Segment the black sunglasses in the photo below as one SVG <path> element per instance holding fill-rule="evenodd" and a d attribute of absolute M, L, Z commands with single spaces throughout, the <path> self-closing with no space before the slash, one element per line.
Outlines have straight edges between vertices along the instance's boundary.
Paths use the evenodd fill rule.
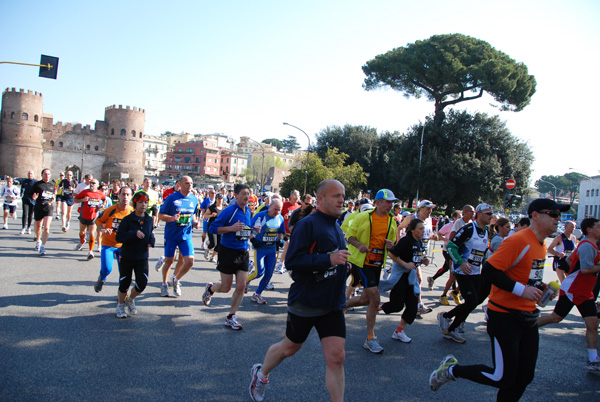
<path fill-rule="evenodd" d="M 538 213 L 547 215 L 551 217 L 552 218 L 559 218 L 560 216 L 560 212 L 558 211 L 537 211 Z"/>

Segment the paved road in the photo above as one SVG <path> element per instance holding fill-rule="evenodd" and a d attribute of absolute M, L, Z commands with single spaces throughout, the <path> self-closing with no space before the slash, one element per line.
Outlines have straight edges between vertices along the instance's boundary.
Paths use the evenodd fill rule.
<path fill-rule="evenodd" d="M 124 320 L 115 317 L 117 271 L 112 273 L 101 293 L 96 295 L 92 287 L 98 275 L 99 258 L 86 262 L 86 252 L 73 252 L 77 239 L 75 229 L 63 235 L 57 220 L 53 222 L 46 258 L 37 256 L 31 236 L 19 236 L 20 226 L 11 220 L 9 230 L 0 230 L 0 401 L 11 401 L 248 401 L 249 371 L 253 363 L 261 362 L 268 347 L 284 335 L 287 289 L 290 283 L 289 275 L 274 275 L 276 289 L 264 293 L 269 305 L 259 306 L 245 298 L 238 315 L 245 328 L 237 333 L 222 326 L 229 304 L 229 296 L 216 295 L 209 309 L 202 304 L 201 295 L 206 282 L 219 279 L 214 265 L 200 258 L 183 282 L 183 295 L 178 298 L 160 298 L 159 293 L 159 276 L 151 266 L 149 286 L 137 302 L 138 315 Z M 385 353 L 375 356 L 362 348 L 365 335 L 364 307 L 347 314 L 346 401 L 495 401 L 495 389 L 462 380 L 447 385 L 435 393 L 428 389 L 428 376 L 445 354 L 452 353 L 463 363 L 491 363 L 489 342 L 480 308 L 470 316 L 466 328 L 467 344 L 460 345 L 442 338 L 435 319 L 436 312 L 451 307 L 441 307 L 437 302 L 444 280 L 439 280 L 434 291 L 424 291 L 424 300 L 436 310 L 406 330 L 413 339 L 412 344 L 403 344 L 390 338 L 399 320 L 398 315 L 378 316 L 376 330 Z M 540 356 L 534 381 L 523 396 L 524 401 L 600 401 L 600 375 L 585 371 L 586 347 L 582 320 L 575 312 L 561 324 L 541 330 Z M 301 351 L 273 371 L 267 395 L 269 401 L 327 401 L 328 397 L 324 383 L 324 361 L 317 335 L 312 333 Z M 152 264 L 162 252 L 158 248 L 151 250 Z M 441 264 L 441 253 L 435 252 L 435 263 Z M 432 275 L 434 266 L 425 269 L 425 275 Z M 162 232 L 160 228 L 156 234 L 162 246 Z M 549 269 L 546 279 L 555 277 Z"/>

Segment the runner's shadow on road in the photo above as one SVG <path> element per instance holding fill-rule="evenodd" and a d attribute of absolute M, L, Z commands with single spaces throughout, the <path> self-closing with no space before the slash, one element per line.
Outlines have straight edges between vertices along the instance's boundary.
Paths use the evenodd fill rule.
<path fill-rule="evenodd" d="M 92 295 L 74 295 L 54 292 L 52 293 L 45 293 L 28 295 L 10 296 L 0 297 L 0 307 L 16 306 L 25 307 L 52 307 L 60 305 L 72 305 L 92 302 L 96 300 Z"/>

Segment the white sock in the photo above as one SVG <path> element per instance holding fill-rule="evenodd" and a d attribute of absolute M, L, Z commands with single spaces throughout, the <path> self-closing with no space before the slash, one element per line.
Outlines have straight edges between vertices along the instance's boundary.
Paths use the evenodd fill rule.
<path fill-rule="evenodd" d="M 269 381 L 268 376 L 264 376 L 261 369 L 259 369 L 257 374 L 258 374 L 259 379 L 263 382 L 267 382 Z"/>
<path fill-rule="evenodd" d="M 588 359 L 590 362 L 594 362 L 598 360 L 598 354 L 597 349 L 588 349 Z"/>

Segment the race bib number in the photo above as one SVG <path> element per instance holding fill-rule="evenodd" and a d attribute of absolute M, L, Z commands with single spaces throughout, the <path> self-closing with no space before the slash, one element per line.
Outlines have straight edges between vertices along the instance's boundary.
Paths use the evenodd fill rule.
<path fill-rule="evenodd" d="M 236 232 L 236 240 L 241 241 L 247 241 L 251 233 L 251 229 L 249 226 L 245 226 L 242 230 Z"/>
<path fill-rule="evenodd" d="M 413 254 L 413 258 L 412 261 L 417 267 L 420 266 L 421 263 L 423 258 L 423 251 L 422 249 L 420 250 L 415 250 Z"/>
<path fill-rule="evenodd" d="M 266 245 L 274 245 L 277 240 L 277 229 L 272 228 L 268 228 L 264 233 L 262 238 L 262 242 Z"/>
<path fill-rule="evenodd" d="M 121 219 L 113 219 L 112 224 L 113 233 L 117 231 L 121 221 Z"/>
<path fill-rule="evenodd" d="M 54 193 L 53 193 L 49 191 L 43 191 L 41 194 L 41 198 L 45 201 L 51 201 L 54 197 Z"/>
<path fill-rule="evenodd" d="M 533 260 L 531 269 L 527 285 L 532 286 L 539 287 L 543 281 L 543 276 L 545 260 Z"/>
<path fill-rule="evenodd" d="M 470 265 L 474 266 L 479 267 L 482 265 L 484 259 L 485 253 L 485 251 L 473 249 L 468 257 L 467 261 Z"/>
<path fill-rule="evenodd" d="M 69 190 L 64 189 L 62 193 L 63 196 L 67 197 L 71 197 L 72 196 L 72 192 L 73 191 Z"/>
<path fill-rule="evenodd" d="M 176 222 L 176 226 L 183 227 L 187 226 L 190 224 L 192 217 L 192 215 L 188 213 L 180 213 L 180 217 L 179 218 Z"/>
<path fill-rule="evenodd" d="M 98 199 L 88 199 L 87 203 L 89 208 L 98 208 L 101 206 L 102 202 L 102 200 Z"/>
<path fill-rule="evenodd" d="M 423 238 L 422 240 L 423 246 L 423 250 L 426 252 L 428 249 L 430 239 L 428 237 L 427 239 Z"/>
<path fill-rule="evenodd" d="M 574 250 L 565 250 L 566 258 L 567 260 L 570 257 Z"/>
<path fill-rule="evenodd" d="M 376 248 L 372 248 L 367 255 L 367 264 L 373 266 L 379 267 L 383 265 L 384 249 Z"/>

